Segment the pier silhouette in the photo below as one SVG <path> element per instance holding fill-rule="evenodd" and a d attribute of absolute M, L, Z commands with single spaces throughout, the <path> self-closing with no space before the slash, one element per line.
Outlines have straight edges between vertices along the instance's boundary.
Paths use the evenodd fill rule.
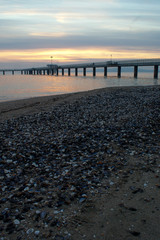
<path fill-rule="evenodd" d="M 93 76 L 96 76 L 96 69 L 99 68 L 104 68 L 104 76 L 107 77 L 107 72 L 109 67 L 110 68 L 117 67 L 117 77 L 120 78 L 121 76 L 122 71 L 122 67 L 133 67 L 134 69 L 134 78 L 138 78 L 138 67 L 145 66 L 153 66 L 154 68 L 153 72 L 153 76 L 156 80 L 158 77 L 158 69 L 160 65 L 160 59 L 139 59 L 135 60 L 111 61 L 89 63 L 73 64 L 60 65 L 52 64 L 42 67 L 25 68 L 21 69 L 0 69 L 0 71 L 4 76 L 6 72 L 10 72 L 14 75 L 17 72 L 21 72 L 21 74 L 34 75 L 56 75 L 58 76 L 61 69 L 62 75 L 63 76 L 64 75 L 64 71 L 67 70 L 68 72 L 68 76 L 72 75 L 71 74 L 71 69 L 75 69 L 75 76 L 78 76 L 78 71 L 79 69 L 83 69 L 83 76 L 86 76 L 86 69 L 91 68 L 93 72 Z"/>

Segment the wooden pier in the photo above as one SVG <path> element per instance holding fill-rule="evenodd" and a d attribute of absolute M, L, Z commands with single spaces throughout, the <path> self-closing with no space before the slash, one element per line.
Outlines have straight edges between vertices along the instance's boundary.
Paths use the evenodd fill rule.
<path fill-rule="evenodd" d="M 97 62 L 93 63 L 76 64 L 62 65 L 56 65 L 52 64 L 48 65 L 45 67 L 29 68 L 23 69 L 0 69 L 0 73 L 2 72 L 3 76 L 4 74 L 5 76 L 6 72 L 12 72 L 10 73 L 14 74 L 17 72 L 21 72 L 21 74 L 34 75 L 59 75 L 59 71 L 60 69 L 63 77 L 65 70 L 69 71 L 68 72 L 68 76 L 72 75 L 71 74 L 71 70 L 74 69 L 75 71 L 75 76 L 78 76 L 78 71 L 79 69 L 83 69 L 83 76 L 86 76 L 87 70 L 87 69 L 91 68 L 93 72 L 93 76 L 96 76 L 96 72 L 97 68 L 103 68 L 104 70 L 104 76 L 107 77 L 108 68 L 111 68 L 116 67 L 117 69 L 117 77 L 121 79 L 122 68 L 129 67 L 133 67 L 133 74 L 134 78 L 138 78 L 138 68 L 142 66 L 153 66 L 153 77 L 154 79 L 158 79 L 158 74 L 160 63 L 160 59 L 140 59 L 136 60 L 116 61 Z"/>

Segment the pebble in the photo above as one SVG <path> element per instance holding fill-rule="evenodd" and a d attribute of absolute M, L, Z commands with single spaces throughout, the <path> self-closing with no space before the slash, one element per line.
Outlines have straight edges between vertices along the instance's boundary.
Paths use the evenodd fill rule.
<path fill-rule="evenodd" d="M 139 236 L 140 236 L 140 232 L 134 231 L 130 231 L 131 234 L 136 237 Z"/>
<path fill-rule="evenodd" d="M 110 184 L 111 186 L 114 185 L 114 182 L 110 181 Z"/>
<path fill-rule="evenodd" d="M 82 203 L 86 201 L 86 198 L 80 198 L 79 201 L 79 203 Z"/>
<path fill-rule="evenodd" d="M 15 218 L 14 223 L 15 225 L 19 225 L 20 223 L 20 221 L 16 219 Z"/>
<path fill-rule="evenodd" d="M 33 230 L 35 229 L 32 228 L 28 229 L 26 233 L 29 235 L 33 233 L 35 231 Z"/>
<path fill-rule="evenodd" d="M 39 232 L 41 231 L 37 230 L 33 233 L 37 236 L 41 233 Z"/>
<path fill-rule="evenodd" d="M 41 220 L 42 219 L 44 219 L 46 217 L 47 213 L 47 212 L 44 211 L 40 213 Z"/>
<path fill-rule="evenodd" d="M 42 212 L 40 210 L 36 210 L 36 214 L 40 214 Z"/>

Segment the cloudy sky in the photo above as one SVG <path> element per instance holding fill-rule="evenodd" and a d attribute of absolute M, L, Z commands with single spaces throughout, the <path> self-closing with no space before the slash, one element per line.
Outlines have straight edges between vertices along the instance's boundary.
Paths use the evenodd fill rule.
<path fill-rule="evenodd" d="M 13 62 L 20 65 L 29 64 L 38 64 L 47 63 L 53 55 L 53 61 L 57 63 L 80 62 L 93 61 L 99 61 L 112 58 L 112 59 L 133 58 L 160 58 L 160 0 L 93 0 L 24 0 L 0 0 L 0 66 Z"/>

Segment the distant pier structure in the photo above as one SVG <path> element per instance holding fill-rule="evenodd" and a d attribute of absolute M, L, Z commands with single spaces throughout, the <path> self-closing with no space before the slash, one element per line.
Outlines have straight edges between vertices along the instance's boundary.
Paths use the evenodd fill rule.
<path fill-rule="evenodd" d="M 65 70 L 68 72 L 68 76 L 72 75 L 71 74 L 71 70 L 74 69 L 75 71 L 75 76 L 78 76 L 78 71 L 79 69 L 83 69 L 83 76 L 86 76 L 86 70 L 90 68 L 93 72 L 93 76 L 96 76 L 96 72 L 97 68 L 103 68 L 104 70 L 104 76 L 107 77 L 108 68 L 111 68 L 116 67 L 117 69 L 117 77 L 121 79 L 122 68 L 129 67 L 133 67 L 133 72 L 134 78 L 138 78 L 138 68 L 142 66 L 153 66 L 153 75 L 154 79 L 158 79 L 158 74 L 160 63 L 160 59 L 136 59 L 138 60 L 133 60 L 113 61 L 100 62 L 90 63 L 76 64 L 60 65 L 50 64 L 44 67 L 29 68 L 19 69 L 0 69 L 0 71 L 4 76 L 6 72 L 12 72 L 10 73 L 15 74 L 15 72 L 21 72 L 21 74 L 34 75 L 55 75 L 59 76 L 60 69 L 63 77 Z"/>

